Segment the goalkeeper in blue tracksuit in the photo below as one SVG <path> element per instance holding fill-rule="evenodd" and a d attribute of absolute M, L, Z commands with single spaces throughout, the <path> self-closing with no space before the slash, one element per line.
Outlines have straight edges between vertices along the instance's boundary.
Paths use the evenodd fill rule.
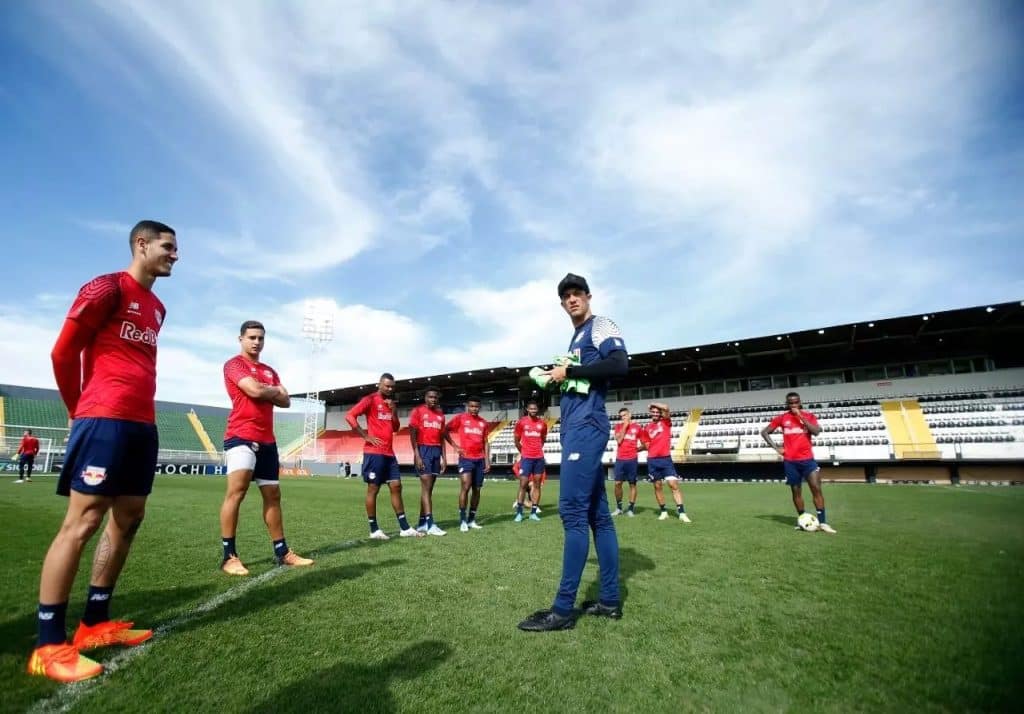
<path fill-rule="evenodd" d="M 582 603 L 582 613 L 619 619 L 622 615 L 618 578 L 619 556 L 616 532 L 608 507 L 602 459 L 609 438 L 610 422 L 606 412 L 605 400 L 610 378 L 625 376 L 628 371 L 628 356 L 620 330 L 610 319 L 592 314 L 590 307 L 591 294 L 585 278 L 570 273 L 557 285 L 562 308 L 568 313 L 575 330 L 569 347 L 570 357 L 544 375 L 563 389 L 560 402 L 562 458 L 560 473 L 559 510 L 565 534 L 562 579 L 551 609 L 538 611 L 519 624 L 520 629 L 534 631 L 570 629 L 576 624 L 575 599 L 590 547 L 590 531 L 593 531 L 600 572 L 599 601 Z"/>

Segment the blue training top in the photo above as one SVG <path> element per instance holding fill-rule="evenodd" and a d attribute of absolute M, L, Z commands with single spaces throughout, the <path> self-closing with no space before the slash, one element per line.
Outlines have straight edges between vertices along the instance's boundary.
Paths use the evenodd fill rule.
<path fill-rule="evenodd" d="M 563 392 L 560 401 L 561 423 L 561 433 L 586 424 L 607 432 L 610 428 L 610 421 L 606 411 L 606 398 L 610 381 L 604 378 L 590 379 L 590 388 L 588 394 L 578 394 L 574 392 Z M 568 350 L 578 357 L 581 365 L 587 365 L 606 358 L 615 351 L 627 352 L 622 335 L 618 327 L 611 319 L 600 316 L 593 316 L 576 329 Z"/>

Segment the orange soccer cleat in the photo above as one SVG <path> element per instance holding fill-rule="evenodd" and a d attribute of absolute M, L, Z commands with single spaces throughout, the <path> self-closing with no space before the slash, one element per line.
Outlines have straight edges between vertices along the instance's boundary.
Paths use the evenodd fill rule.
<path fill-rule="evenodd" d="M 47 677 L 56 681 L 65 683 L 74 682 L 94 677 L 102 673 L 103 669 L 102 665 L 80 654 L 73 645 L 66 643 L 61 643 L 42 646 L 35 649 L 30 658 L 27 668 L 28 674 Z"/>
<path fill-rule="evenodd" d="M 314 560 L 300 556 L 293 551 L 289 549 L 287 553 L 283 556 L 277 557 L 277 564 L 296 567 L 301 566 L 309 566 L 314 564 Z"/>
<path fill-rule="evenodd" d="M 232 555 L 223 562 L 221 568 L 222 571 L 229 575 L 244 576 L 249 575 L 249 571 L 240 560 L 237 555 Z"/>
<path fill-rule="evenodd" d="M 85 650 L 114 645 L 134 646 L 149 640 L 153 635 L 152 630 L 131 629 L 133 622 L 107 621 L 91 626 L 81 623 L 75 633 L 72 644 L 79 650 Z"/>

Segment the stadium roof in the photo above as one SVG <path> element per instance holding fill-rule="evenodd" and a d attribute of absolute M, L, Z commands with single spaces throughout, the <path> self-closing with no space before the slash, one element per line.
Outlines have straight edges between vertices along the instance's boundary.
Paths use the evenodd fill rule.
<path fill-rule="evenodd" d="M 998 368 L 1024 365 L 1024 352 L 1018 347 L 1024 340 L 1024 300 L 967 308 L 822 327 L 807 330 L 630 354 L 631 372 L 622 385 L 638 386 L 767 375 L 787 372 L 853 368 L 864 365 L 960 358 L 982 358 L 992 360 Z M 533 365 L 491 367 L 396 380 L 396 393 L 420 392 L 429 386 L 439 386 L 446 393 L 454 390 L 489 395 L 517 391 L 519 378 Z M 376 384 L 361 384 L 321 391 L 318 396 L 329 405 L 351 404 L 375 389 Z"/>

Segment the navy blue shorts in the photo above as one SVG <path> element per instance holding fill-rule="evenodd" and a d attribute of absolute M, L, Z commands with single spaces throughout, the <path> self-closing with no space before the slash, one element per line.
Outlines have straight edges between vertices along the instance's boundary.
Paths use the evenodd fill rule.
<path fill-rule="evenodd" d="M 223 442 L 226 467 L 229 474 L 241 470 L 251 471 L 251 479 L 256 482 L 258 486 L 273 485 L 279 483 L 280 464 L 277 446 L 275 442 L 262 443 L 250 441 L 236 437 L 230 437 Z"/>
<path fill-rule="evenodd" d="M 419 455 L 423 463 L 423 470 L 417 469 L 418 475 L 422 476 L 429 475 L 439 475 L 441 472 L 441 466 L 442 448 L 439 446 L 428 446 L 420 445 L 418 448 Z"/>
<path fill-rule="evenodd" d="M 57 494 L 68 496 L 71 490 L 85 494 L 113 497 L 120 496 L 147 496 L 151 493 L 157 461 L 158 435 L 156 425 L 117 419 L 84 417 L 74 420 L 69 436 L 63 465 L 57 487 Z"/>
<path fill-rule="evenodd" d="M 362 476 L 365 483 L 370 484 L 382 485 L 387 482 L 394 481 L 400 481 L 400 472 L 396 457 L 392 456 L 376 454 L 364 454 L 362 465 Z"/>
<path fill-rule="evenodd" d="M 534 475 L 538 476 L 544 473 L 546 468 L 546 460 L 543 458 L 522 458 L 520 462 L 519 475 L 520 478 L 527 478 Z"/>
<path fill-rule="evenodd" d="M 460 477 L 468 474 L 472 476 L 472 482 L 475 487 L 480 488 L 484 482 L 484 471 L 485 459 L 481 458 L 477 459 L 472 459 L 460 457 L 458 465 L 458 470 Z"/>
<path fill-rule="evenodd" d="M 618 482 L 627 481 L 631 484 L 637 483 L 638 463 L 637 459 L 630 459 L 628 460 L 616 460 L 614 466 L 614 480 Z"/>
<path fill-rule="evenodd" d="M 787 485 L 794 486 L 801 486 L 803 481 L 819 469 L 818 465 L 814 459 L 792 461 L 790 460 L 784 460 L 783 465 Z"/>
<path fill-rule="evenodd" d="M 648 459 L 647 463 L 649 479 L 655 481 L 666 479 L 678 479 L 671 457 L 656 457 Z"/>

